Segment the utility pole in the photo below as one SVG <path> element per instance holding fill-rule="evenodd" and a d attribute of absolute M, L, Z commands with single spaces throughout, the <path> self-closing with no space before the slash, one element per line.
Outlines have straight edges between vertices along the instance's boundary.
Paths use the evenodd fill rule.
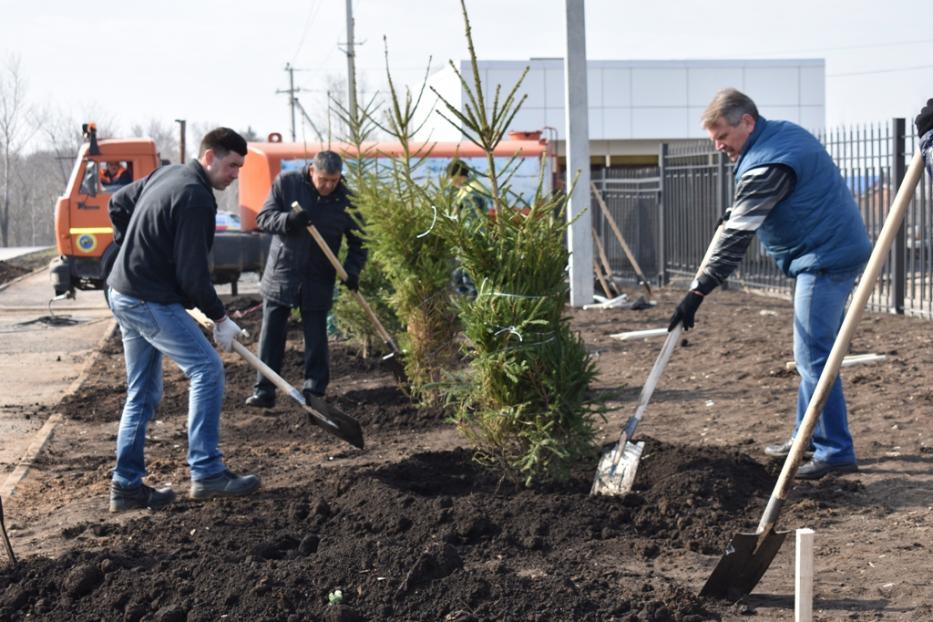
<path fill-rule="evenodd" d="M 289 88 L 284 90 L 276 90 L 276 94 L 287 93 L 289 96 L 289 102 L 291 126 L 291 136 L 292 142 L 296 142 L 297 138 L 296 131 L 296 102 L 295 93 L 301 90 L 294 87 L 294 73 L 295 69 L 288 63 L 286 63 L 285 70 L 289 75 Z"/>
<path fill-rule="evenodd" d="M 346 0 L 346 15 L 347 35 L 346 52 L 348 64 L 348 107 L 351 121 L 356 127 L 357 117 L 356 80 L 355 63 L 354 21 L 352 11 L 352 0 Z"/>
<path fill-rule="evenodd" d="M 566 45 L 565 72 L 566 122 L 567 188 L 573 187 L 568 206 L 567 217 L 570 224 L 567 240 L 570 253 L 569 277 L 571 286 L 570 305 L 577 307 L 592 303 L 594 291 L 592 267 L 593 263 L 592 216 L 588 212 L 591 204 L 590 191 L 590 169 L 587 91 L 587 72 L 584 0 L 565 0 L 566 20 Z M 577 176 L 575 185 L 573 176 Z"/>
<path fill-rule="evenodd" d="M 179 163 L 184 164 L 186 156 L 186 119 L 175 119 L 175 122 L 179 124 Z"/>

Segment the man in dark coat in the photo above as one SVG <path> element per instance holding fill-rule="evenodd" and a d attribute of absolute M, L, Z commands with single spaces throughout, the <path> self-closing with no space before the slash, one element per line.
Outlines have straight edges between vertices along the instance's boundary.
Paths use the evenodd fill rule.
<path fill-rule="evenodd" d="M 334 151 L 321 151 L 307 168 L 280 173 L 274 181 L 268 197 L 257 217 L 257 226 L 262 231 L 274 234 L 260 286 L 264 301 L 260 346 L 260 359 L 276 372 L 280 371 L 284 354 L 288 318 L 293 307 L 300 308 L 305 341 L 303 394 L 309 403 L 324 396 L 329 380 L 329 358 L 326 323 L 333 299 L 336 271 L 307 230 L 307 225 L 314 224 L 335 256 L 339 253 L 343 238 L 347 240 L 348 250 L 344 265 L 348 278 L 344 285 L 351 290 L 358 289 L 359 275 L 367 258 L 357 217 L 352 215 L 351 196 L 342 179 L 342 160 Z M 258 373 L 254 393 L 246 401 L 247 406 L 270 407 L 275 404 L 275 386 Z M 303 211 L 294 212 L 290 206 L 297 200 Z"/>

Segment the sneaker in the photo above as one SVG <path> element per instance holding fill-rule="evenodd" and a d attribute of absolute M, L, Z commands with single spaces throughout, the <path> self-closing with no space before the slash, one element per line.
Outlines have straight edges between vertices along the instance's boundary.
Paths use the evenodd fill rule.
<path fill-rule="evenodd" d="M 794 439 L 790 439 L 783 443 L 770 445 L 769 445 L 764 448 L 764 453 L 770 457 L 784 459 L 789 455 L 792 445 Z M 803 457 L 808 460 L 811 459 L 814 453 L 814 449 L 812 445 L 804 451 Z"/>
<path fill-rule="evenodd" d="M 857 464 L 853 463 L 841 464 L 832 464 L 815 460 L 813 460 L 802 465 L 798 470 L 795 476 L 797 479 L 812 480 L 819 479 L 830 473 L 840 473 L 838 474 L 858 472 Z"/>
<path fill-rule="evenodd" d="M 275 406 L 275 397 L 263 394 L 253 394 L 245 400 L 245 405 L 258 408 L 271 408 Z"/>
<path fill-rule="evenodd" d="M 238 476 L 226 469 L 220 473 L 202 480 L 192 480 L 189 496 L 193 499 L 207 499 L 215 497 L 245 496 L 254 492 L 260 488 L 261 484 L 260 479 L 255 475 Z"/>
<path fill-rule="evenodd" d="M 174 501 L 175 497 L 174 491 L 168 487 L 157 490 L 151 487 L 141 483 L 134 487 L 126 488 L 111 481 L 110 492 L 110 503 L 109 510 L 113 513 L 137 509 L 144 509 L 157 510 L 165 507 Z"/>

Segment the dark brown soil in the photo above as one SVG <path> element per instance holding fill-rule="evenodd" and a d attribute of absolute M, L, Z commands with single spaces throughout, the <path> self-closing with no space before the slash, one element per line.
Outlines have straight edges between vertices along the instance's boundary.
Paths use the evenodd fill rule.
<path fill-rule="evenodd" d="M 698 324 L 671 362 L 637 436 L 647 443 L 634 491 L 620 498 L 588 495 L 597 456 L 564 484 L 519 489 L 478 467 L 439 410 L 416 409 L 378 365 L 358 358 L 344 342 L 333 343 L 333 380 L 328 398 L 363 424 L 368 449 L 357 451 L 313 426 L 283 397 L 274 409 L 255 411 L 242 406 L 256 375 L 239 359 L 228 354 L 222 445 L 231 469 L 261 474 L 265 487 L 255 498 L 205 502 L 180 500 L 163 512 L 106 513 L 106 492 L 124 386 L 120 340 L 109 342 L 86 384 L 60 407 L 67 417 L 34 471 L 5 505 L 14 541 L 24 560 L 17 570 L 0 569 L 0 620 L 50 619 L 93 620 L 561 620 L 688 621 L 719 619 L 793 620 L 793 536 L 789 538 L 754 595 L 735 605 L 695 596 L 732 534 L 756 525 L 781 465 L 764 460 L 759 447 L 789 433 L 796 378 L 783 367 L 791 355 L 789 303 L 735 292 L 718 292 L 700 310 Z M 862 472 L 794 486 L 780 519 L 783 528 L 813 527 L 818 537 L 817 609 L 821 620 L 932 620 L 930 541 L 931 392 L 925 384 L 933 354 L 925 321 L 872 315 L 863 322 L 853 351 L 886 353 L 888 361 L 843 372 Z M 662 325 L 680 292 L 663 291 L 658 308 L 645 311 L 575 312 L 573 321 L 598 359 L 601 373 L 592 396 L 609 407 L 604 440 L 612 442 L 637 401 L 639 389 L 660 347 L 660 341 L 619 342 L 608 334 Z M 184 461 L 187 384 L 174 367 L 166 363 L 165 398 L 147 445 L 151 483 L 169 483 L 184 494 L 187 477 Z M 294 324 L 283 377 L 301 379 L 300 329 Z M 258 337 L 259 313 L 237 321 Z M 336 589 L 342 592 L 342 604 L 327 604 Z"/>
<path fill-rule="evenodd" d="M 25 268 L 9 264 L 7 261 L 0 261 L 0 284 L 3 284 L 29 272 L 29 270 Z"/>

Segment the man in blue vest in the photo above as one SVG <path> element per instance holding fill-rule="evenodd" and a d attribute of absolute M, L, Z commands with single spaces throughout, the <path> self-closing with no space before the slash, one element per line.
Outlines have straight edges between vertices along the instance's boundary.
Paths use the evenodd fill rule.
<path fill-rule="evenodd" d="M 735 186 L 734 202 L 723 218 L 723 232 L 701 276 L 697 278 L 671 318 L 670 331 L 680 322 L 686 331 L 694 325 L 694 315 L 706 295 L 726 280 L 740 262 L 755 234 L 784 273 L 794 279 L 794 357 L 800 376 L 795 431 L 801 422 L 842 323 L 846 301 L 872 249 L 859 209 L 838 169 L 821 143 L 807 131 L 790 122 L 765 120 L 749 97 L 733 88 L 718 92 L 701 117 L 703 125 L 716 148 L 734 162 Z M 856 457 L 849 429 L 841 379 L 837 377 L 812 436 L 812 458 L 797 470 L 797 479 L 818 479 L 831 472 L 844 473 L 857 471 Z M 773 457 L 787 457 L 793 436 L 788 441 L 764 448 L 766 454 Z"/>

